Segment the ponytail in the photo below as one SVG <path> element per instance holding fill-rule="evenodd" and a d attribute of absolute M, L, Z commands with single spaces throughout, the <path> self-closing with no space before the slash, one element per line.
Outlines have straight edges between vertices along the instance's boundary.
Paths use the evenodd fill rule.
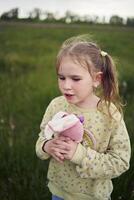
<path fill-rule="evenodd" d="M 102 74 L 103 72 L 102 79 L 102 83 L 103 95 L 103 99 L 106 104 L 108 108 L 108 111 L 111 117 L 110 108 L 110 104 L 113 102 L 116 106 L 118 110 L 122 113 L 122 107 L 121 109 L 122 104 L 120 102 L 119 90 L 118 85 L 117 74 L 115 65 L 110 55 L 106 54 L 108 55 L 106 55 L 102 57 L 103 61 Z"/>

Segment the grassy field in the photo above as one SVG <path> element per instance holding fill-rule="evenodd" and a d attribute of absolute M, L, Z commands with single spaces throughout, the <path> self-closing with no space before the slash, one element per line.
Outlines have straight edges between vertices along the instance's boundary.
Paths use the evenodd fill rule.
<path fill-rule="evenodd" d="M 134 65 L 134 28 L 102 26 L 64 26 L 60 25 L 59 27 L 53 25 L 47 26 L 36 24 L 6 24 L 0 23 L 0 162 L 0 200 L 50 200 L 50 194 L 47 188 L 46 171 L 47 173 L 48 162 L 39 160 L 35 154 L 35 143 L 37 139 L 41 120 L 47 105 L 51 99 L 59 94 L 56 82 L 57 82 L 55 74 L 55 61 L 56 55 L 62 42 L 69 37 L 81 34 L 90 34 L 94 40 L 98 42 L 104 51 L 106 51 L 113 56 L 116 62 L 119 73 L 120 86 L 122 98 L 127 104 L 124 110 L 126 123 L 130 136 L 132 147 L 131 169 L 117 179 L 113 180 L 114 184 L 114 191 L 112 195 L 112 200 L 134 200 L 134 134 L 133 136 L 134 129 L 133 122 L 134 118 L 134 114 L 133 110 L 134 106 L 134 95 L 133 91 L 134 85 Z"/>

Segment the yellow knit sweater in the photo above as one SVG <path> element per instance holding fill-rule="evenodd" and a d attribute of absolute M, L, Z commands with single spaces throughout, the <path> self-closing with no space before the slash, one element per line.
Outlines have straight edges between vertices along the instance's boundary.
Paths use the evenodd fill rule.
<path fill-rule="evenodd" d="M 48 186 L 51 192 L 56 195 L 61 197 L 65 200 L 108 200 L 110 196 L 113 189 L 111 179 L 119 176 L 129 168 L 129 163 L 131 151 L 129 137 L 126 128 L 125 124 L 118 111 L 114 112 L 115 110 L 115 106 L 111 104 L 111 110 L 113 113 L 113 118 L 111 119 L 109 118 L 104 105 L 104 108 L 100 110 L 96 109 L 83 109 L 71 104 L 68 104 L 66 100 L 63 96 L 60 96 L 51 101 L 44 115 L 41 125 L 41 131 L 38 139 L 36 145 L 36 153 L 39 158 L 43 160 L 50 158 L 50 162 L 48 172 L 48 179 L 49 181 Z M 84 128 L 92 132 L 96 138 L 97 144 L 97 148 L 98 149 L 94 150 L 87 146 L 85 142 L 79 144 L 73 157 L 71 161 L 66 160 L 63 164 L 58 162 L 46 153 L 42 151 L 42 146 L 45 140 L 43 132 L 46 124 L 52 117 L 55 114 L 60 111 L 63 111 L 80 115 L 84 115 Z"/>

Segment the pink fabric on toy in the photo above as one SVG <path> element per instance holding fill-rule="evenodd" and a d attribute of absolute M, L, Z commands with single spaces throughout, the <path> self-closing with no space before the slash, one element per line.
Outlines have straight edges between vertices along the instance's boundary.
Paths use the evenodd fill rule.
<path fill-rule="evenodd" d="M 82 123 L 79 121 L 77 121 L 77 123 L 71 127 L 61 133 L 61 135 L 66 136 L 77 142 L 81 142 L 82 140 L 84 131 Z"/>
<path fill-rule="evenodd" d="M 65 112 L 59 111 L 61 112 L 59 112 L 53 116 L 52 120 L 48 122 L 48 123 L 45 128 L 45 135 L 46 139 L 51 139 L 53 134 L 59 134 L 63 135 L 67 137 L 69 137 L 73 140 L 77 142 L 81 142 L 83 137 L 84 131 L 83 125 L 82 123 L 84 119 L 81 116 L 80 120 L 76 115 L 72 114 L 69 114 Z"/>

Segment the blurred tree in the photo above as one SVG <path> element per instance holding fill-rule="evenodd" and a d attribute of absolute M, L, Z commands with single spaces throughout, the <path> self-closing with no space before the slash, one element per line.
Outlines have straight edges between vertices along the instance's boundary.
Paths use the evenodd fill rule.
<path fill-rule="evenodd" d="M 45 11 L 44 14 L 44 21 L 49 23 L 54 22 L 56 22 L 56 15 L 54 13 L 47 11 Z"/>
<path fill-rule="evenodd" d="M 80 21 L 80 17 L 76 14 L 75 14 L 70 11 L 66 11 L 65 14 L 65 22 L 68 23 L 72 23 Z"/>
<path fill-rule="evenodd" d="M 96 14 L 93 18 L 93 23 L 96 24 L 99 22 L 99 18 Z"/>
<path fill-rule="evenodd" d="M 84 22 L 92 23 L 92 17 L 91 16 L 86 14 L 87 15 L 85 15 L 81 17 L 81 21 Z"/>
<path fill-rule="evenodd" d="M 127 20 L 126 25 L 129 26 L 134 26 L 134 18 L 127 18 Z"/>
<path fill-rule="evenodd" d="M 106 17 L 104 15 L 102 19 L 102 24 L 105 24 L 106 22 Z"/>
<path fill-rule="evenodd" d="M 42 13 L 41 9 L 37 8 L 34 8 L 33 10 L 29 12 L 29 17 L 27 18 L 31 19 L 40 20 L 40 18 Z"/>
<path fill-rule="evenodd" d="M 18 19 L 19 11 L 19 9 L 18 8 L 14 8 L 8 11 L 9 12 L 5 12 L 1 15 L 1 19 L 4 20 L 11 20 L 12 18 L 12 20 L 16 19 L 14 20 Z"/>
<path fill-rule="evenodd" d="M 112 16 L 111 17 L 109 23 L 113 25 L 122 25 L 123 23 L 123 18 L 118 16 L 119 15 L 114 15 Z"/>
<path fill-rule="evenodd" d="M 50 21 L 55 19 L 55 17 L 53 13 L 51 12 L 46 11 L 45 13 L 46 17 L 46 19 Z"/>
<path fill-rule="evenodd" d="M 71 23 L 73 20 L 73 15 L 71 11 L 66 11 L 65 14 L 65 22 L 67 23 Z"/>

